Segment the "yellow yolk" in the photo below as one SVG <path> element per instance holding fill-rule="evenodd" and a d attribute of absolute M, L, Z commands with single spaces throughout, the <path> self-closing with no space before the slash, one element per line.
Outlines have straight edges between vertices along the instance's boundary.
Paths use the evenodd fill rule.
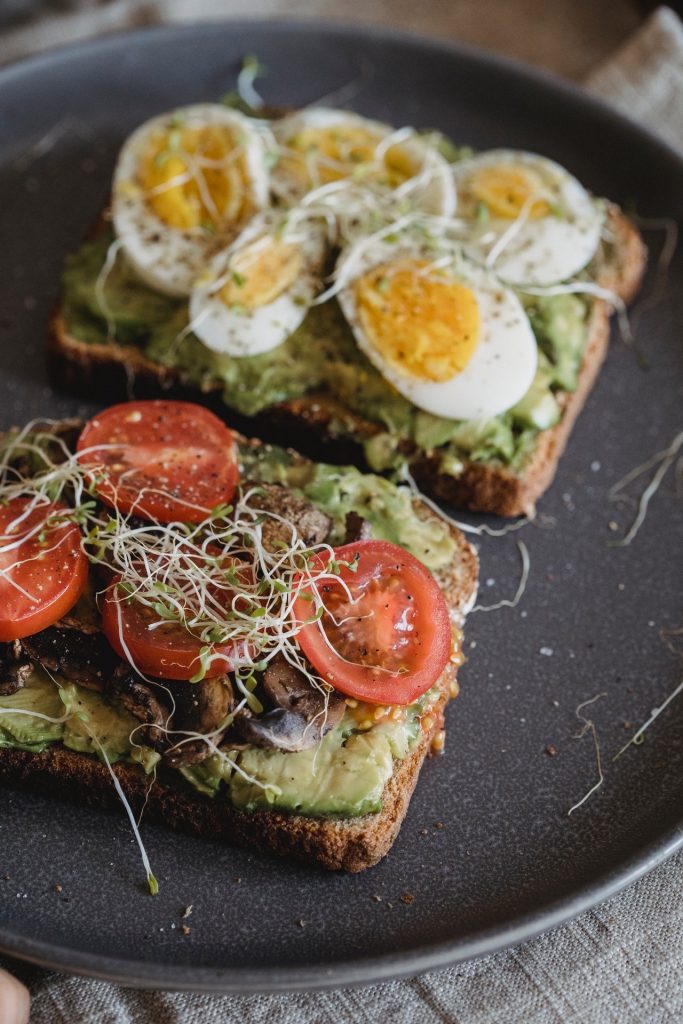
<path fill-rule="evenodd" d="M 545 199 L 533 199 L 546 190 L 540 175 L 532 169 L 520 166 L 500 165 L 492 167 L 483 167 L 476 171 L 468 181 L 467 186 L 475 200 L 484 203 L 493 217 L 513 220 L 528 210 L 528 216 L 533 219 L 539 219 L 548 215 L 551 208 Z"/>
<path fill-rule="evenodd" d="M 296 246 L 276 238 L 265 238 L 251 244 L 234 257 L 230 264 L 231 276 L 218 293 L 227 306 L 240 305 L 252 310 L 267 305 L 291 287 L 303 269 L 304 259 L 300 249 Z"/>
<path fill-rule="evenodd" d="M 359 279 L 355 285 L 355 297 L 362 327 L 369 341 L 386 362 L 403 373 L 426 381 L 441 382 L 451 379 L 465 368 L 473 355 L 481 334 L 481 317 L 476 297 L 473 291 L 443 271 L 431 270 L 425 260 L 411 260 L 396 264 L 380 265 Z"/>
<path fill-rule="evenodd" d="M 364 180 L 378 180 L 390 187 L 395 187 L 415 173 L 414 167 L 399 146 L 390 147 L 380 164 L 376 167 L 376 149 L 383 137 L 365 127 L 350 125 L 336 125 L 325 128 L 303 128 L 286 142 L 288 153 L 282 159 L 281 164 L 288 173 L 307 184 L 320 185 L 358 175 Z"/>
<path fill-rule="evenodd" d="M 199 128 L 176 128 L 153 133 L 138 168 L 138 181 L 151 208 L 157 216 L 169 226 L 180 230 L 201 227 L 217 230 L 227 223 L 244 219 L 251 210 L 247 170 L 244 158 L 239 152 L 241 143 L 234 130 L 224 125 L 206 125 Z"/>

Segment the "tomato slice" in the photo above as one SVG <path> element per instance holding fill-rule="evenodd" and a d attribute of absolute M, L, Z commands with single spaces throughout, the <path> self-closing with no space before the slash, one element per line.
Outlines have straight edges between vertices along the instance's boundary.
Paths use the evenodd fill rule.
<path fill-rule="evenodd" d="M 334 560 L 356 564 L 356 571 L 341 566 L 338 576 L 347 586 L 353 600 L 335 579 L 321 579 L 317 585 L 326 610 L 319 622 L 310 622 L 302 627 L 297 638 L 304 653 L 321 676 L 336 689 L 349 696 L 372 703 L 390 705 L 410 705 L 434 684 L 448 663 L 451 649 L 451 627 L 448 609 L 441 590 L 431 574 L 415 557 L 401 548 L 386 541 L 366 540 L 334 548 Z M 310 599 L 312 588 L 307 586 L 294 603 L 294 616 L 300 623 L 310 619 L 315 606 Z M 322 569 L 330 562 L 327 552 L 312 563 L 312 571 Z"/>
<path fill-rule="evenodd" d="M 160 617 L 156 611 L 134 600 L 130 601 L 118 586 L 120 575 L 106 591 L 102 604 L 102 628 L 110 644 L 118 654 L 145 675 L 178 680 L 188 680 L 199 674 L 201 666 L 200 652 L 205 643 L 179 623 L 168 622 L 158 625 Z M 205 672 L 205 678 L 213 678 L 230 672 L 238 658 L 242 664 L 250 657 L 249 645 L 233 642 L 211 645 L 211 654 L 220 656 L 209 663 Z M 223 591 L 222 600 L 228 605 L 233 594 Z"/>
<path fill-rule="evenodd" d="M 237 450 L 233 434 L 226 425 L 212 413 L 198 405 L 177 401 L 151 400 L 132 402 L 109 407 L 88 422 L 80 436 L 77 446 L 82 466 L 98 468 L 94 476 L 98 496 L 107 504 L 124 514 L 131 513 L 165 523 L 175 521 L 200 523 L 213 508 L 231 500 L 238 480 Z"/>
<path fill-rule="evenodd" d="M 5 642 L 29 636 L 50 626 L 70 610 L 82 594 L 88 580 L 88 560 L 81 548 L 81 533 L 77 525 L 66 521 L 47 523 L 48 517 L 59 512 L 64 507 L 57 504 L 44 504 L 29 510 L 29 498 L 18 497 L 0 507 L 0 641 Z"/>

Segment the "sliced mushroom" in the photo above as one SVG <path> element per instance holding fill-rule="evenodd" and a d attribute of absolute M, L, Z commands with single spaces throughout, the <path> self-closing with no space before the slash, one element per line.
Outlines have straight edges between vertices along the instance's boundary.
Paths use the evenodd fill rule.
<path fill-rule="evenodd" d="M 313 686 L 303 673 L 287 662 L 284 657 L 278 656 L 271 661 L 263 675 L 263 684 L 265 692 L 275 705 L 283 709 L 295 712 L 309 720 L 326 713 L 325 731 L 335 727 L 343 716 L 345 703 L 344 698 L 334 690 L 329 690 L 327 694 Z"/>
<path fill-rule="evenodd" d="M 102 692 L 106 689 L 107 682 L 120 664 L 120 660 L 111 647 L 103 634 L 97 627 L 68 618 L 55 625 L 21 641 L 22 648 L 29 657 L 51 671 L 58 673 L 66 678 L 87 688 Z"/>
<path fill-rule="evenodd" d="M 274 514 L 282 518 L 285 522 L 266 516 L 262 525 L 262 535 L 264 546 L 268 549 L 274 549 L 278 543 L 292 544 L 293 528 L 308 547 L 320 543 L 328 537 L 332 521 L 314 505 L 293 495 L 288 489 L 278 485 L 258 484 L 259 491 L 249 500 L 252 509 Z"/>
<path fill-rule="evenodd" d="M 156 688 L 141 681 L 132 669 L 122 666 L 114 675 L 108 688 L 109 693 L 120 701 L 129 713 L 147 727 L 139 732 L 141 741 L 153 747 L 165 746 L 171 715 L 170 707 L 161 698 Z"/>
<path fill-rule="evenodd" d="M 344 698 L 334 690 L 326 694 L 312 686 L 305 676 L 283 658 L 277 658 L 272 661 L 263 677 L 263 688 L 276 707 L 260 716 L 238 715 L 234 724 L 238 732 L 245 740 L 258 746 L 291 752 L 309 749 L 319 744 L 323 736 L 340 722 L 345 708 Z"/>
<path fill-rule="evenodd" d="M 235 725 L 243 738 L 253 745 L 270 749 L 277 749 L 288 752 L 298 752 L 315 746 L 321 741 L 322 735 L 317 723 L 311 723 L 295 712 L 287 711 L 281 708 L 277 708 L 258 717 L 236 716 Z"/>
<path fill-rule="evenodd" d="M 0 696 L 9 696 L 22 688 L 31 672 L 31 663 L 24 658 L 20 641 L 12 641 L 5 643 L 0 643 Z"/>
<path fill-rule="evenodd" d="M 346 514 L 345 521 L 345 529 L 344 544 L 352 543 L 361 540 L 371 539 L 373 535 L 372 527 L 370 522 L 355 511 L 351 510 Z"/>
<path fill-rule="evenodd" d="M 173 712 L 173 722 L 176 729 L 196 731 L 203 734 L 215 731 L 226 717 L 233 703 L 233 693 L 231 683 L 227 677 L 222 676 L 211 679 L 205 679 L 196 683 L 174 680 L 165 681 L 164 685 L 169 690 L 175 704 Z"/>
<path fill-rule="evenodd" d="M 171 767 L 177 768 L 182 766 L 199 764 L 212 754 L 212 748 L 202 740 L 187 740 L 183 741 L 181 736 L 178 742 L 168 749 L 164 755 L 164 763 Z M 222 734 L 218 734 L 213 741 L 217 746 L 222 739 Z"/>

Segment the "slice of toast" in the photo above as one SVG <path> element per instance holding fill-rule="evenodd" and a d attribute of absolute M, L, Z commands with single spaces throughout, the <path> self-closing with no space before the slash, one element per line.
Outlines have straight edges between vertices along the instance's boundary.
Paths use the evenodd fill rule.
<path fill-rule="evenodd" d="M 134 397 L 178 397 L 202 402 L 240 428 L 272 442 L 285 436 L 288 442 L 313 457 L 364 465 L 363 443 L 382 429 L 378 423 L 353 412 L 327 393 L 315 393 L 277 404 L 250 420 L 237 415 L 224 404 L 219 381 L 202 390 L 176 370 L 151 361 L 137 346 L 83 342 L 71 335 L 59 306 L 52 317 L 48 353 L 51 376 L 60 387 L 108 402 Z M 405 447 L 413 475 L 425 493 L 457 506 L 507 516 L 528 515 L 551 482 L 573 425 L 593 385 L 607 351 L 611 309 L 608 302 L 599 298 L 593 305 L 577 390 L 558 394 L 562 415 L 557 425 L 539 433 L 525 466 L 519 474 L 500 464 L 467 461 L 458 477 L 441 472 L 438 453 L 419 450 L 409 441 Z M 600 274 L 598 283 L 627 303 L 635 296 L 646 264 L 646 250 L 638 230 L 616 206 L 608 207 L 608 224 L 612 239 L 613 258 Z"/>
<path fill-rule="evenodd" d="M 206 838 L 218 839 L 291 857 L 328 868 L 357 872 L 376 863 L 385 855 L 397 837 L 422 765 L 438 732 L 443 728 L 443 710 L 455 688 L 455 666 L 448 666 L 439 681 L 439 697 L 422 721 L 422 736 L 406 758 L 394 761 L 393 773 L 383 791 L 381 811 L 355 818 L 335 819 L 272 811 L 240 811 L 227 801 L 205 796 L 193 788 L 179 773 L 165 768 L 153 783 L 140 766 L 118 761 L 112 766 L 136 815 L 145 805 L 144 820 L 153 821 Z M 120 803 L 107 768 L 95 756 L 72 751 L 57 743 L 38 753 L 0 746 L 0 782 L 97 807 L 116 807 Z M 450 564 L 434 574 L 446 598 L 454 624 L 460 626 L 477 596 L 478 560 L 475 550 L 457 528 L 449 527 L 456 545 L 456 555 Z M 417 499 L 413 504 L 420 517 L 429 522 L 435 514 Z"/>

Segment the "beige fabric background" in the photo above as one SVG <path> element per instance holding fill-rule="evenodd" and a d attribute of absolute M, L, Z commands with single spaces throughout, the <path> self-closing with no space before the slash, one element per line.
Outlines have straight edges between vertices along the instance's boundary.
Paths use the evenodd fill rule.
<path fill-rule="evenodd" d="M 51 974 L 20 964 L 10 967 L 32 987 L 34 1001 L 31 1024 L 342 1024 L 356 1021 L 374 1024 L 679 1024 L 683 1021 L 683 852 L 614 899 L 570 923 L 512 950 L 418 978 L 355 990 L 275 996 L 224 997 L 127 991 L 106 984 Z M 235 2 L 160 0 L 137 3 L 117 0 L 104 5 L 83 3 L 76 14 L 7 32 L 0 42 L 1 59 L 130 24 L 218 15 L 316 14 L 370 21 L 389 20 L 392 24 L 477 43 L 543 64 L 572 77 L 582 77 L 589 68 L 601 62 L 589 86 L 642 122 L 658 128 L 669 141 L 683 150 L 683 28 L 674 14 L 663 8 L 609 61 L 605 55 L 639 23 L 634 5 L 628 2 L 592 2 L 565 0 L 458 0 L 421 0 L 313 0 L 239 0 Z"/>

